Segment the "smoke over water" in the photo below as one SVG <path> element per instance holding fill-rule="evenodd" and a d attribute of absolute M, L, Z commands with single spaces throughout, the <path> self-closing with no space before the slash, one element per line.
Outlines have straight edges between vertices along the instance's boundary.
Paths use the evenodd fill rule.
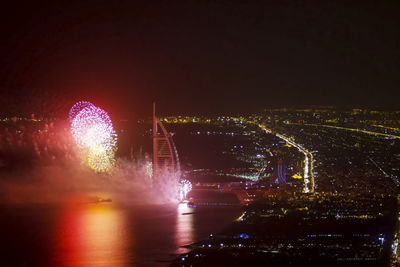
<path fill-rule="evenodd" d="M 108 198 L 118 201 L 130 202 L 139 204 L 152 203 L 162 203 L 176 201 L 178 189 L 177 174 L 164 173 L 157 184 L 157 188 L 153 187 L 153 182 L 146 172 L 145 167 L 146 163 L 139 160 L 118 159 L 116 165 L 110 173 L 97 173 L 82 164 L 78 160 L 59 163 L 55 162 L 48 165 L 37 165 L 30 169 L 1 172 L 0 189 L 2 193 L 0 197 L 0 202 L 51 202 L 76 201 L 81 202 L 90 201 L 97 197 L 105 199 Z"/>
<path fill-rule="evenodd" d="M 163 172 L 157 183 L 153 183 L 151 175 L 149 171 L 150 157 L 141 155 L 127 158 L 117 158 L 112 169 L 104 173 L 99 173 L 92 170 L 80 155 L 80 151 L 71 135 L 68 122 L 46 123 L 42 122 L 38 123 L 19 121 L 11 122 L 0 129 L 0 202 L 10 202 L 21 203 L 32 202 L 39 203 L 72 201 L 79 202 L 87 202 L 94 201 L 99 198 L 136 204 L 165 203 L 177 200 L 179 173 Z"/>

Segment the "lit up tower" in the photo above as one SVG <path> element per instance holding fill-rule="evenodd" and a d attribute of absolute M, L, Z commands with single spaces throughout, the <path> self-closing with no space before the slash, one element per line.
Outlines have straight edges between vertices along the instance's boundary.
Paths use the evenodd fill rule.
<path fill-rule="evenodd" d="M 156 184 L 161 171 L 166 171 L 173 172 L 179 170 L 179 162 L 178 158 L 177 151 L 173 142 L 171 134 L 167 132 L 164 126 L 160 120 L 156 116 L 155 107 L 155 103 L 153 103 L 153 180 Z"/>
<path fill-rule="evenodd" d="M 286 184 L 286 171 L 285 166 L 282 159 L 279 159 L 278 162 L 277 170 L 277 174 L 275 182 L 277 184 Z"/>

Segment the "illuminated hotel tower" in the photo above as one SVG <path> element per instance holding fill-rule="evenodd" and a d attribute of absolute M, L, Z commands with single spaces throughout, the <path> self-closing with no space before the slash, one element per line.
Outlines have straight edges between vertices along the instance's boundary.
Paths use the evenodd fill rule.
<path fill-rule="evenodd" d="M 155 103 L 153 103 L 153 181 L 157 183 L 158 177 L 161 171 L 177 171 L 179 168 L 179 164 L 177 152 L 170 134 L 166 130 L 164 126 L 161 121 L 157 118 L 155 110 Z"/>

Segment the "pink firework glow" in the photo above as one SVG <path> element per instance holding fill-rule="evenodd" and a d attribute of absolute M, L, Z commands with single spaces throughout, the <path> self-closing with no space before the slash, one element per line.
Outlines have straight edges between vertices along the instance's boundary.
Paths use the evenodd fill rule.
<path fill-rule="evenodd" d="M 117 141 L 117 135 L 113 128 L 112 122 L 107 112 L 86 101 L 79 101 L 71 109 L 69 114 L 71 125 L 71 132 L 77 144 L 85 155 L 89 166 L 96 171 L 102 172 L 110 169 L 115 161 L 114 159 Z"/>

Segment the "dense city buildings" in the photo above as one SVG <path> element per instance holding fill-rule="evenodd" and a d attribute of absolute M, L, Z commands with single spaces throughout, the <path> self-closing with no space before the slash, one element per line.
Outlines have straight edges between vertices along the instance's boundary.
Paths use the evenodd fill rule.
<path fill-rule="evenodd" d="M 267 109 L 265 113 L 246 116 L 174 116 L 161 118 L 174 142 L 175 148 L 179 155 L 181 177 L 191 182 L 192 190 L 187 196 L 187 207 L 181 216 L 191 216 L 201 207 L 241 207 L 242 213 L 231 226 L 204 239 L 184 246 L 186 252 L 180 255 L 172 262 L 172 266 L 209 265 L 258 265 L 267 262 L 271 265 L 318 265 L 397 266 L 400 251 L 398 203 L 400 168 L 400 122 L 397 112 L 384 112 L 356 109 L 344 111 L 330 107 L 302 109 Z M 49 165 L 55 162 L 66 162 L 74 157 L 67 137 L 64 133 L 67 126 L 64 121 L 36 119 L 33 114 L 31 118 L 5 118 L 0 122 L 2 126 L 0 138 L 1 172 L 6 173 L 22 162 L 33 165 Z M 120 137 L 119 142 L 124 148 L 119 151 L 118 157 L 134 159 L 145 158 L 147 163 L 151 157 L 151 125 L 149 119 L 142 119 L 134 127 L 137 132 L 134 138 L 140 144 L 139 153 L 133 154 L 132 131 L 127 121 L 116 122 L 116 130 Z"/>
<path fill-rule="evenodd" d="M 264 114 L 245 116 L 205 117 L 168 117 L 163 120 L 174 131 L 177 145 L 182 147 L 184 162 L 188 163 L 183 170 L 193 181 L 196 189 L 206 189 L 233 194 L 245 205 L 244 212 L 229 232 L 215 234 L 207 240 L 189 246 L 191 252 L 178 258 L 174 264 L 180 266 L 226 262 L 245 264 L 250 263 L 269 262 L 273 264 L 323 264 L 373 266 L 396 264 L 397 246 L 396 236 L 397 208 L 396 198 L 399 191 L 400 134 L 398 113 L 359 109 L 341 110 L 330 107 L 266 110 Z M 204 148 L 197 153 L 203 158 L 194 158 L 195 151 Z M 192 144 L 185 136 L 191 136 Z M 220 159 L 217 165 L 215 158 Z"/>

